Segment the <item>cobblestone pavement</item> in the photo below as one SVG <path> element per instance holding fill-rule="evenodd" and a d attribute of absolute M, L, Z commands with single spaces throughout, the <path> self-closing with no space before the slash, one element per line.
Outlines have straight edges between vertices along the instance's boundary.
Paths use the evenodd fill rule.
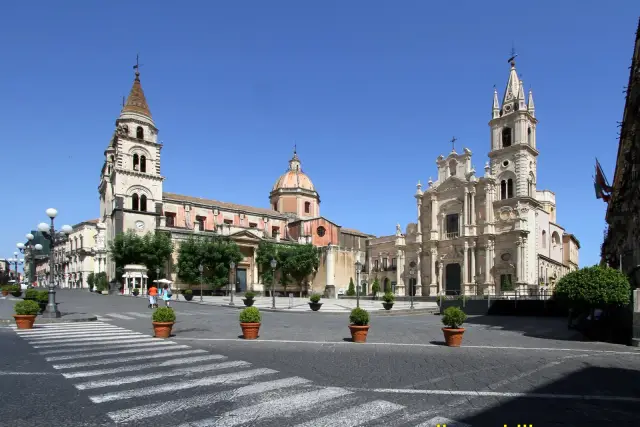
<path fill-rule="evenodd" d="M 584 426 L 633 425 L 640 415 L 640 352 L 630 347 L 586 342 L 568 331 L 562 319 L 471 317 L 462 348 L 443 347 L 438 315 L 374 317 L 368 345 L 349 343 L 346 314 L 318 316 L 310 314 L 264 313 L 260 337 L 257 341 L 241 340 L 236 310 L 183 303 L 174 304 L 178 319 L 171 340 L 152 339 L 150 311 L 135 298 L 112 297 L 60 291 L 61 305 L 101 315 L 118 314 L 129 317 L 74 325 L 44 325 L 25 333 L 11 328 L 0 329 L 0 377 L 0 391 L 9 397 L 0 408 L 0 425 L 22 426 L 45 425 L 85 426 L 104 425 L 167 426 L 251 425 L 270 426 L 433 426 L 441 424 L 478 427 L 529 424 L 536 426 L 567 425 Z M 24 411 L 24 401 L 38 401 L 38 411 Z"/>

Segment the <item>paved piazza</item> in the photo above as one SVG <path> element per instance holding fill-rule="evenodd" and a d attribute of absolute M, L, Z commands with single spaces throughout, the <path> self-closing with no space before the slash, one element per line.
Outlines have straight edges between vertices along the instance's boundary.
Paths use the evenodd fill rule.
<path fill-rule="evenodd" d="M 152 339 L 151 313 L 144 298 L 92 295 L 85 291 L 62 291 L 58 293 L 61 310 L 99 315 L 97 322 L 43 325 L 31 331 L 17 331 L 12 327 L 0 327 L 0 393 L 5 397 L 0 408 L 0 426 L 241 426 L 443 426 L 501 427 L 505 425 L 570 426 L 632 425 L 640 416 L 640 351 L 630 347 L 581 341 L 579 336 L 568 330 L 563 319 L 545 319 L 477 316 L 469 318 L 462 348 L 443 347 L 439 316 L 431 314 L 373 316 L 367 345 L 350 343 L 346 313 L 264 312 L 260 338 L 254 341 L 239 340 L 238 310 L 216 305 L 179 302 L 174 304 L 177 315 L 174 337 L 168 340 Z"/>

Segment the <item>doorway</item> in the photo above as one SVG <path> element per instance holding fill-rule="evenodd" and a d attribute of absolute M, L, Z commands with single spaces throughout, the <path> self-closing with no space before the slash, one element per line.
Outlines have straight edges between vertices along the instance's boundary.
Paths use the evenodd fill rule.
<path fill-rule="evenodd" d="M 416 294 L 416 289 L 417 279 L 413 278 L 410 278 L 409 281 L 409 296 L 415 296 Z"/>
<path fill-rule="evenodd" d="M 460 264 L 456 263 L 446 264 L 445 275 L 445 293 L 451 295 L 456 295 L 460 294 L 461 288 L 461 271 Z"/>
<path fill-rule="evenodd" d="M 247 273 L 246 269 L 242 268 L 238 268 L 237 270 L 236 277 L 236 292 L 246 292 L 247 278 Z"/>

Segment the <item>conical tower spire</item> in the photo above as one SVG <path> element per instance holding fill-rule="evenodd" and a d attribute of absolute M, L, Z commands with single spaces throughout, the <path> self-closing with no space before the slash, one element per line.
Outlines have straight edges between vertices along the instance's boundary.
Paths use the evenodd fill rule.
<path fill-rule="evenodd" d="M 127 99 L 121 112 L 121 118 L 126 115 L 143 116 L 153 123 L 152 116 L 143 90 L 141 85 L 138 59 L 138 57 L 134 66 L 135 72 L 135 78 L 131 90 Z"/>
<path fill-rule="evenodd" d="M 492 114 L 492 118 L 498 118 L 500 115 L 500 108 L 498 98 L 498 93 L 494 85 L 493 107 Z"/>
<path fill-rule="evenodd" d="M 533 95 L 531 90 L 529 90 L 528 101 L 528 111 L 532 117 L 535 117 L 535 106 L 533 98 Z"/>
<path fill-rule="evenodd" d="M 518 99 L 518 109 L 521 110 L 526 110 L 525 96 L 524 91 L 524 82 L 521 78 L 519 82 Z"/>

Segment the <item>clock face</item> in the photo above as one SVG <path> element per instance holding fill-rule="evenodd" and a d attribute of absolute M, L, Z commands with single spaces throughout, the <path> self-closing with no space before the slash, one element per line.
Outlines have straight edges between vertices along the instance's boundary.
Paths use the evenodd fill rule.
<path fill-rule="evenodd" d="M 141 221 L 137 221 L 135 225 L 138 230 L 143 230 L 145 226 L 144 224 L 145 223 Z"/>

